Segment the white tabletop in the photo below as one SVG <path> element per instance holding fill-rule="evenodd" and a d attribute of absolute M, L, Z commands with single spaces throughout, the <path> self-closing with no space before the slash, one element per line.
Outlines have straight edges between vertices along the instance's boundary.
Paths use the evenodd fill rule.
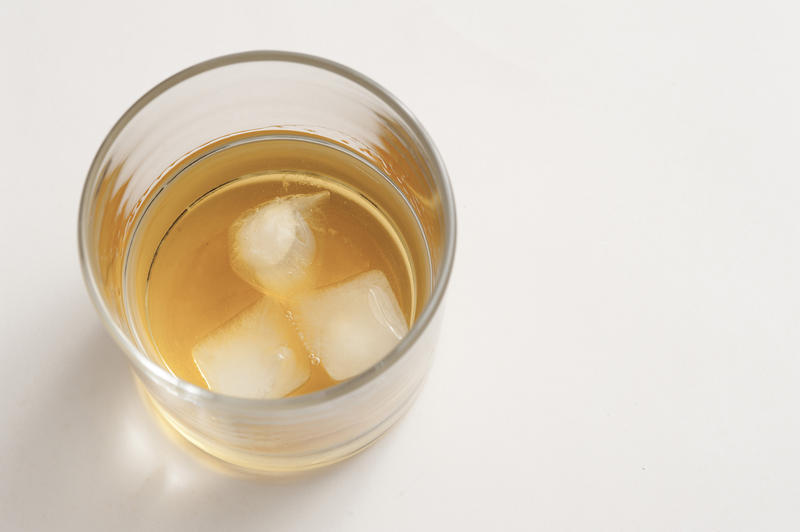
<path fill-rule="evenodd" d="M 770 2 L 632 2 L 450 3 L 270 2 L 262 0 L 245 4 L 186 2 L 3 2 L 0 6 L 0 139 L 3 174 L 0 180 L 0 368 L 0 530 L 591 530 L 595 531 L 796 530 L 800 527 L 800 286 L 799 39 L 796 10 Z M 84 291 L 76 249 L 76 214 L 81 187 L 92 156 L 111 125 L 136 98 L 165 77 L 202 59 L 247 49 L 285 49 L 319 54 L 352 66 L 387 86 L 416 113 L 436 141 L 450 169 L 459 215 L 458 249 L 437 359 L 424 391 L 410 413 L 372 449 L 338 466 L 288 479 L 260 479 L 223 474 L 170 438 L 141 404 L 123 356 L 104 332 Z"/>

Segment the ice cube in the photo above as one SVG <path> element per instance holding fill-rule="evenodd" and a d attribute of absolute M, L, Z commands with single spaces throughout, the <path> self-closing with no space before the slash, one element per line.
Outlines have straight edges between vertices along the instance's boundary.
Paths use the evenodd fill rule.
<path fill-rule="evenodd" d="M 329 199 L 330 192 L 324 191 L 316 194 L 295 195 L 276 199 L 261 205 L 242 214 L 231 227 L 229 237 L 231 266 L 238 275 L 262 292 L 279 296 L 283 296 L 310 282 L 309 270 L 316 252 L 315 237 L 306 219 L 312 209 L 321 202 Z"/>
<path fill-rule="evenodd" d="M 343 380 L 358 374 L 372 366 L 391 350 L 408 331 L 408 325 L 384 273 L 377 270 L 371 270 L 341 283 L 306 294 L 298 298 L 294 305 L 296 320 L 307 348 L 321 359 L 322 364 L 333 379 Z"/>
<path fill-rule="evenodd" d="M 232 319 L 213 331 L 194 346 L 192 353 L 195 363 L 212 391 L 228 395 L 251 398 L 275 398 L 284 396 L 304 383 L 310 376 L 310 363 L 303 353 L 296 353 L 290 346 L 295 332 L 280 306 L 266 297 L 262 297 L 258 302 L 247 308 Z"/>

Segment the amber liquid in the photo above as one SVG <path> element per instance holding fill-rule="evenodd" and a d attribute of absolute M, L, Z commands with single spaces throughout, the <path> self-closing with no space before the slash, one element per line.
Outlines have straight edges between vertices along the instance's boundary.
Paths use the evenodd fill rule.
<path fill-rule="evenodd" d="M 209 388 L 192 357 L 192 349 L 200 340 L 257 301 L 263 295 L 233 271 L 229 257 L 229 228 L 244 211 L 279 197 L 328 191 L 330 198 L 309 223 L 317 240 L 315 288 L 327 286 L 375 268 L 385 274 L 408 323 L 412 324 L 418 312 L 418 273 L 401 226 L 378 205 L 344 178 L 356 172 L 378 182 L 386 178 L 360 162 L 323 145 L 297 140 L 282 140 L 281 161 L 277 164 L 268 154 L 276 148 L 274 140 L 240 143 L 230 150 L 224 148 L 203 157 L 202 164 L 193 164 L 189 155 L 185 164 L 175 165 L 194 176 L 178 175 L 165 186 L 150 210 L 154 212 L 161 206 L 160 215 L 193 193 L 190 189 L 197 186 L 199 177 L 215 185 L 179 211 L 165 232 L 158 233 L 166 224 L 142 224 L 142 240 L 159 240 L 148 264 L 143 303 L 144 343 L 159 361 L 175 375 L 198 386 Z M 310 379 L 289 395 L 305 394 L 337 384 L 298 339 L 290 348 L 312 360 Z M 264 171 L 237 175 L 242 165 L 223 163 L 226 156 L 228 161 L 263 160 Z M 312 159 L 330 163 L 313 165 L 303 163 Z M 300 168 L 285 168 L 293 159 Z M 297 158 L 291 158 L 292 149 L 298 151 Z"/>

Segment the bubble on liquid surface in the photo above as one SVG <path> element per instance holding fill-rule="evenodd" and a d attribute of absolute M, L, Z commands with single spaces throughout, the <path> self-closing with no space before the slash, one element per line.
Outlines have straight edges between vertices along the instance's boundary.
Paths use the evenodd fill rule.
<path fill-rule="evenodd" d="M 295 352 L 290 346 L 293 334 L 292 327 L 285 319 L 281 307 L 263 296 L 259 301 L 213 331 L 195 345 L 192 351 L 192 357 L 211 391 L 229 395 L 250 398 L 274 398 L 283 397 L 306 382 L 310 375 L 310 366 L 307 358 Z"/>
<path fill-rule="evenodd" d="M 408 332 L 408 325 L 384 272 L 372 270 L 340 283 L 300 296 L 294 304 L 296 322 L 308 350 L 318 356 L 329 375 L 336 380 L 344 380 L 360 373 L 376 363 L 392 349 Z"/>
<path fill-rule="evenodd" d="M 283 296 L 310 283 L 310 269 L 316 253 L 316 239 L 307 221 L 313 209 L 331 198 L 328 190 L 314 194 L 296 195 L 278 198 L 246 211 L 232 225 L 229 234 L 230 265 L 238 275 L 263 293 Z"/>

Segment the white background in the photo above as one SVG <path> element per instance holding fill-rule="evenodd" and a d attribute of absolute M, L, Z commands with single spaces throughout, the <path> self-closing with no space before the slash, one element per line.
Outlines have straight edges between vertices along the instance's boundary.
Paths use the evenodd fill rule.
<path fill-rule="evenodd" d="M 800 528 L 800 281 L 800 162 L 800 39 L 791 2 L 667 1 L 418 3 L 178 2 L 27 2 L 4 0 L 0 4 L 0 334 L 0 527 L 4 530 L 590 530 L 594 531 L 793 530 Z M 144 91 L 178 70 L 209 57 L 250 49 L 286 49 L 322 55 L 354 67 L 386 86 L 414 111 L 435 139 L 451 172 L 459 216 L 458 249 L 437 359 L 424 391 L 412 411 L 375 447 L 341 465 L 287 479 L 266 480 L 221 474 L 176 442 L 151 418 L 139 400 L 123 356 L 102 328 L 82 285 L 76 248 L 76 217 L 81 186 L 92 157 L 112 123 Z"/>

